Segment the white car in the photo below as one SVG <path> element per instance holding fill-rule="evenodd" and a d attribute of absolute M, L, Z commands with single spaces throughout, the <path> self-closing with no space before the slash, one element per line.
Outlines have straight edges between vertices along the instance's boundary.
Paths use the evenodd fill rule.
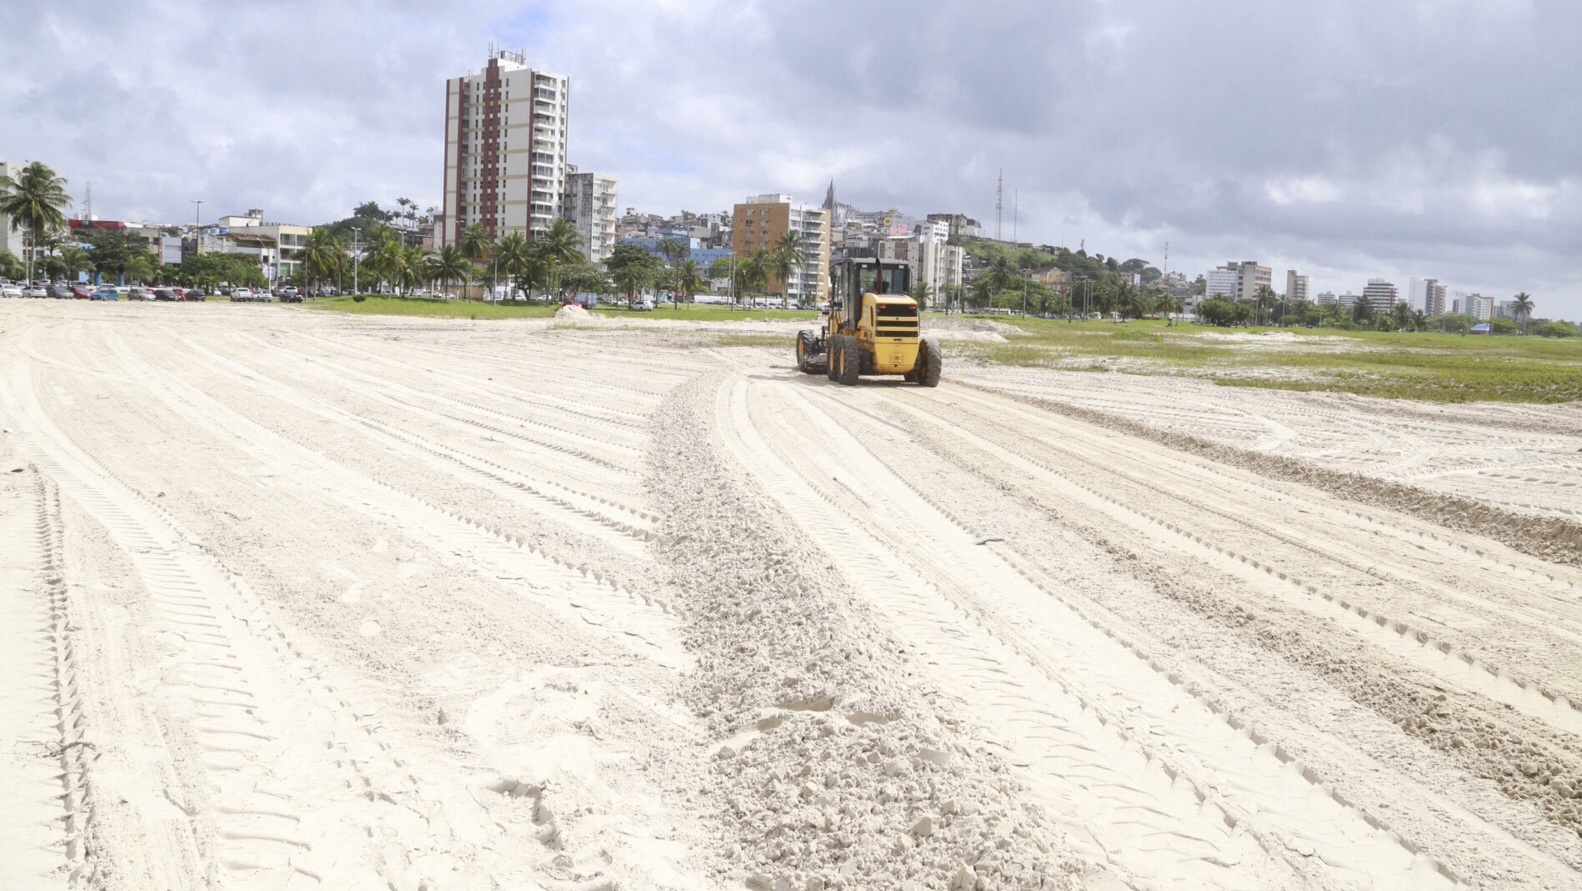
<path fill-rule="evenodd" d="M 37 282 L 24 286 L 22 294 L 24 297 L 35 298 L 44 298 L 48 296 L 48 292 L 47 285 Z"/>
<path fill-rule="evenodd" d="M 21 285 L 7 281 L 0 284 L 0 297 L 7 298 L 19 298 L 23 296 L 23 289 Z"/>

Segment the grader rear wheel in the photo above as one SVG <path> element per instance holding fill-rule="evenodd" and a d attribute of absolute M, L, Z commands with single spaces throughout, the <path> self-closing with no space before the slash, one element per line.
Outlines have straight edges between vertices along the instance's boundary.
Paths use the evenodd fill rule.
<path fill-rule="evenodd" d="M 937 341 L 932 338 L 925 338 L 920 345 L 919 368 L 914 370 L 918 383 L 925 387 L 937 387 L 942 373 L 942 356 Z"/>
<path fill-rule="evenodd" d="M 839 374 L 839 363 L 843 353 L 841 346 L 844 340 L 844 335 L 835 334 L 829 338 L 828 347 L 827 367 L 826 372 L 828 380 L 837 381 Z"/>
<path fill-rule="evenodd" d="M 808 331 L 799 331 L 796 338 L 796 357 L 798 370 L 806 374 L 816 373 L 809 360 L 812 354 L 812 337 Z"/>

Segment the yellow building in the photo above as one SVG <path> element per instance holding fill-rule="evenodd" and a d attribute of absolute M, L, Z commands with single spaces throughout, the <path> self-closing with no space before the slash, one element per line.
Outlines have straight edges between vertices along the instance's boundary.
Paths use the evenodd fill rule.
<path fill-rule="evenodd" d="M 825 209 L 793 204 L 791 196 L 783 194 L 754 195 L 733 207 L 732 252 L 736 258 L 745 258 L 760 248 L 773 252 L 785 232 L 794 230 L 801 233 L 807 246 L 807 259 L 787 283 L 773 276 L 766 284 L 766 293 L 785 296 L 803 304 L 828 301 L 829 297 L 830 228 L 829 214 Z"/>

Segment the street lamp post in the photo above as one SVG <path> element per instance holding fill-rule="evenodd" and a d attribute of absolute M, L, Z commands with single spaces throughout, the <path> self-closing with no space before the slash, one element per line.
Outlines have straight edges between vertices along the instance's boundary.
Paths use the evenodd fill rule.
<path fill-rule="evenodd" d="M 354 233 L 353 249 L 354 263 L 354 278 L 353 295 L 360 293 L 358 282 L 358 275 L 360 256 L 360 245 L 359 241 L 360 231 L 360 227 L 351 227 Z"/>

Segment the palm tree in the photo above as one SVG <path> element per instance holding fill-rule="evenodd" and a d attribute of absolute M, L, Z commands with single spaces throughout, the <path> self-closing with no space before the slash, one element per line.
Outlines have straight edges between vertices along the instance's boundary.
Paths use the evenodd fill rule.
<path fill-rule="evenodd" d="M 689 257 L 680 261 L 676 266 L 674 284 L 677 291 L 690 301 L 704 282 L 703 273 L 699 266 L 697 261 Z"/>
<path fill-rule="evenodd" d="M 760 288 L 766 287 L 771 271 L 772 258 L 770 253 L 765 247 L 759 247 L 740 261 L 737 271 L 737 281 L 739 288 L 750 292 Z"/>
<path fill-rule="evenodd" d="M 488 229 L 481 223 L 474 223 L 464 228 L 460 234 L 459 243 L 461 255 L 475 265 L 480 265 L 491 253 L 493 246 Z M 494 284 L 491 277 L 491 286 Z"/>
<path fill-rule="evenodd" d="M 140 252 L 128 257 L 121 268 L 124 283 L 142 283 L 151 278 L 155 270 L 152 256 L 146 253 Z"/>
<path fill-rule="evenodd" d="M 428 254 L 420 245 L 402 245 L 399 280 L 409 295 L 420 284 L 430 283 L 427 277 L 429 267 Z"/>
<path fill-rule="evenodd" d="M 791 290 L 790 285 L 791 276 L 798 273 L 809 257 L 810 252 L 806 237 L 798 230 L 789 229 L 778 238 L 772 251 L 772 271 L 781 281 L 788 296 Z"/>
<path fill-rule="evenodd" d="M 400 239 L 393 230 L 382 226 L 372 231 L 366 266 L 371 268 L 381 282 L 399 288 L 401 284 L 407 261 L 406 250 Z"/>
<path fill-rule="evenodd" d="M 1268 311 L 1276 301 L 1277 296 L 1270 285 L 1259 285 L 1255 292 L 1253 300 L 1255 315 L 1255 324 L 1263 324 L 1268 315 Z"/>
<path fill-rule="evenodd" d="M 547 286 L 558 289 L 558 272 L 561 266 L 580 261 L 584 259 L 581 249 L 581 238 L 576 229 L 569 221 L 559 219 L 554 221 L 546 231 L 535 239 L 538 254 L 543 263 Z"/>
<path fill-rule="evenodd" d="M 1167 290 L 1160 292 L 1156 306 L 1158 311 L 1165 314 L 1167 322 L 1167 327 L 1174 325 L 1174 314 L 1182 312 L 1182 298 Z"/>
<path fill-rule="evenodd" d="M 333 278 L 343 267 L 346 257 L 342 243 L 328 227 L 316 227 L 309 233 L 304 253 L 304 267 L 310 276 L 318 280 Z"/>
<path fill-rule="evenodd" d="M 690 247 L 688 243 L 669 237 L 665 237 L 658 242 L 656 247 L 659 253 L 670 263 L 674 264 L 677 260 L 687 258 L 690 254 Z"/>
<path fill-rule="evenodd" d="M 540 262 L 537 251 L 520 232 L 509 232 L 495 244 L 493 260 L 498 271 L 526 291 L 526 295 L 530 300 Z"/>
<path fill-rule="evenodd" d="M 448 286 L 452 282 L 458 282 L 464 285 L 468 280 L 473 267 L 469 258 L 465 257 L 462 249 L 454 245 L 446 245 L 438 252 L 429 256 L 429 271 L 431 279 L 443 282 Z"/>
<path fill-rule="evenodd" d="M 59 250 L 58 255 L 67 277 L 75 279 L 78 273 L 91 268 L 91 261 L 86 251 L 76 246 L 65 246 Z"/>
<path fill-rule="evenodd" d="M 10 175 L 0 177 L 0 213 L 10 216 L 12 229 L 25 229 L 30 239 L 26 253 L 27 276 L 31 281 L 33 253 L 37 245 L 44 241 L 46 234 L 65 225 L 64 209 L 70 200 L 64 189 L 67 181 L 41 162 L 31 162 L 14 177 Z"/>
<path fill-rule="evenodd" d="M 921 281 L 912 285 L 910 291 L 910 295 L 917 303 L 919 310 L 925 309 L 929 300 L 933 295 L 933 290 L 931 285 L 926 281 Z"/>
<path fill-rule="evenodd" d="M 1517 318 L 1523 321 L 1523 331 L 1526 332 L 1526 324 L 1529 320 L 1534 307 L 1534 302 L 1529 294 L 1520 291 L 1513 299 L 1514 303 L 1513 309 Z"/>
<path fill-rule="evenodd" d="M 1409 330 L 1412 319 L 1411 307 L 1405 302 L 1398 302 L 1392 308 L 1391 315 L 1397 331 L 1404 331 Z"/>

